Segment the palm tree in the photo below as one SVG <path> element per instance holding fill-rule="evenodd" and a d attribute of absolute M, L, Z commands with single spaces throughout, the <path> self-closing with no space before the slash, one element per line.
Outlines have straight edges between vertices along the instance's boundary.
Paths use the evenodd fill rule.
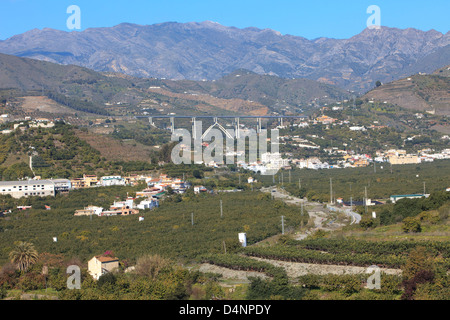
<path fill-rule="evenodd" d="M 38 253 L 35 249 L 33 244 L 28 242 L 24 242 L 20 241 L 21 242 L 17 242 L 15 248 L 10 252 L 9 257 L 12 263 L 16 264 L 20 271 L 27 271 L 30 266 L 36 262 L 38 257 Z"/>

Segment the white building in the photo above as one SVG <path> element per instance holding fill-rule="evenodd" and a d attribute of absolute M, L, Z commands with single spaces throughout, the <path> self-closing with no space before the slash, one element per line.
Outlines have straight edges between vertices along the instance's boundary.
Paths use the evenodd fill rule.
<path fill-rule="evenodd" d="M 149 199 L 151 200 L 144 200 L 140 202 L 137 206 L 137 208 L 143 210 L 148 209 L 152 209 L 159 206 L 158 200 L 154 199 Z"/>
<path fill-rule="evenodd" d="M 111 272 L 119 268 L 119 261 L 118 259 L 114 257 L 100 256 L 96 256 L 89 260 L 88 263 L 88 271 L 92 277 L 96 280 L 97 280 L 103 275 L 109 272 Z"/>
<path fill-rule="evenodd" d="M 128 198 L 124 201 L 114 201 L 114 204 L 110 207 L 121 208 L 126 207 L 130 208 L 134 208 L 135 207 L 134 203 L 134 199 L 132 198 Z"/>
<path fill-rule="evenodd" d="M 429 197 L 429 194 L 409 194 L 405 195 L 394 195 L 390 196 L 390 198 L 391 202 L 395 204 L 398 201 L 405 198 L 410 199 L 415 199 L 424 197 L 427 198 Z"/>
<path fill-rule="evenodd" d="M 363 126 L 353 126 L 348 128 L 352 131 L 366 131 L 366 128 Z"/>
<path fill-rule="evenodd" d="M 71 185 L 71 181 L 67 179 L 52 179 L 49 181 L 52 181 L 54 183 L 55 187 L 55 191 L 56 193 L 61 192 L 67 192 L 71 189 L 72 189 Z"/>
<path fill-rule="evenodd" d="M 287 166 L 289 165 L 289 161 L 288 159 L 284 159 L 282 158 L 280 153 L 265 153 L 261 155 L 261 162 L 264 164 L 271 164 L 275 167 L 281 168 L 282 167 Z"/>
<path fill-rule="evenodd" d="M 304 159 L 300 160 L 297 164 L 297 167 L 301 169 L 305 168 L 310 169 L 316 170 L 321 169 L 327 169 L 329 168 L 329 164 L 325 162 L 326 163 L 322 163 L 319 158 L 315 157 L 311 157 L 313 158 Z"/>
<path fill-rule="evenodd" d="M 120 176 L 104 176 L 102 177 L 101 178 L 99 182 L 100 184 L 101 185 L 105 187 L 108 186 L 114 186 L 118 185 L 123 186 L 126 184 L 125 179 Z"/>
<path fill-rule="evenodd" d="M 88 206 L 90 207 L 86 207 L 85 210 L 92 210 L 93 214 L 98 215 L 96 216 L 101 216 L 103 211 L 103 208 L 102 207 L 94 206 Z"/>
<path fill-rule="evenodd" d="M 38 196 L 42 197 L 51 196 L 55 196 L 55 183 L 50 180 L 29 180 L 25 181 L 0 181 L 0 194 L 5 195 L 10 195 L 14 198 L 19 198 L 33 196 Z"/>

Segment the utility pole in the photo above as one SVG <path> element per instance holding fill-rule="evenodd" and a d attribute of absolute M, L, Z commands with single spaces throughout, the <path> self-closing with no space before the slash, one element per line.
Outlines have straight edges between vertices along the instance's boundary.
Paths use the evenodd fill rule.
<path fill-rule="evenodd" d="M 301 179 L 299 177 L 299 189 L 301 189 Z"/>
<path fill-rule="evenodd" d="M 367 187 L 365 187 L 365 196 L 364 200 L 365 204 L 365 212 L 367 215 Z"/>
<path fill-rule="evenodd" d="M 222 219 L 223 217 L 223 213 L 222 200 L 220 200 L 220 215 Z"/>
<path fill-rule="evenodd" d="M 281 216 L 282 226 L 282 233 L 284 236 L 284 216 Z"/>
<path fill-rule="evenodd" d="M 332 186 L 332 178 L 330 178 L 330 204 L 333 204 L 333 198 L 332 191 L 333 193 Z"/>

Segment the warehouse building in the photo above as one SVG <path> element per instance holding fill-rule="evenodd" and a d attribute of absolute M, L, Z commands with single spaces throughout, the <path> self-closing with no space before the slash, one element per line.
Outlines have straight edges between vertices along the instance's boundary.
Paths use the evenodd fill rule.
<path fill-rule="evenodd" d="M 51 196 L 55 196 L 56 193 L 62 186 L 64 184 L 62 180 L 57 180 L 56 182 L 53 180 L 26 180 L 22 181 L 0 181 L 0 195 L 10 195 L 14 198 L 18 198 L 34 196 L 44 197 Z"/>

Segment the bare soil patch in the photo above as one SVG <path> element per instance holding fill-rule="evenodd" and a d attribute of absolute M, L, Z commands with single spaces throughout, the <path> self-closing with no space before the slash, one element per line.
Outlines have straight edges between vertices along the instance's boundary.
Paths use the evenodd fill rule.
<path fill-rule="evenodd" d="M 109 161 L 145 161 L 150 162 L 149 154 L 153 147 L 143 145 L 133 141 L 121 141 L 105 135 L 96 134 L 89 132 L 84 132 L 80 130 L 76 130 L 76 134 L 80 139 L 84 140 L 95 149 L 100 152 L 102 157 L 105 157 Z"/>

